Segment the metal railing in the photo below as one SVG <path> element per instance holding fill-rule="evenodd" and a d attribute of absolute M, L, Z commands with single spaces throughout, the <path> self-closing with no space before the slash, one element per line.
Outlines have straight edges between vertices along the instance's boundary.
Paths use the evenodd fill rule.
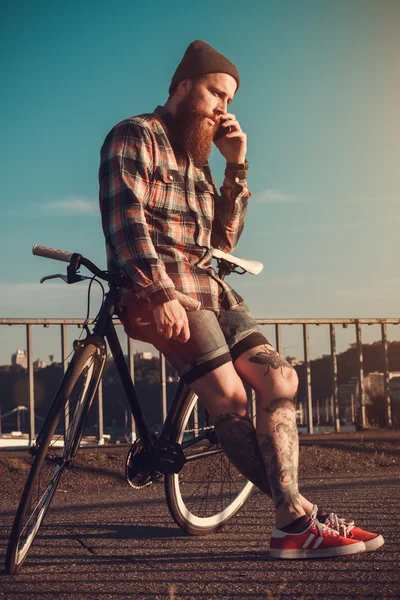
<path fill-rule="evenodd" d="M 305 381 L 305 410 L 307 422 L 307 432 L 311 434 L 314 430 L 313 423 L 313 403 L 309 333 L 309 326 L 314 325 L 318 326 L 325 325 L 329 326 L 330 336 L 331 383 L 333 405 L 333 425 L 336 432 L 340 431 L 338 371 L 336 347 L 336 335 L 335 326 L 341 326 L 347 328 L 353 325 L 355 329 L 358 364 L 358 394 L 357 403 L 359 410 L 359 426 L 364 429 L 367 425 L 362 342 L 362 325 L 380 325 L 384 364 L 384 390 L 385 418 L 386 426 L 392 427 L 392 419 L 391 402 L 389 382 L 390 375 L 389 371 L 387 325 L 400 325 L 400 319 L 391 318 L 373 319 L 360 318 L 348 319 L 256 319 L 261 326 L 272 324 L 275 328 L 275 349 L 282 355 L 282 326 L 302 325 L 302 329 L 304 353 L 304 361 L 303 365 Z M 0 318 L 0 325 L 22 325 L 26 327 L 27 366 L 29 385 L 29 445 L 33 444 L 35 437 L 35 400 L 32 330 L 35 326 L 49 327 L 59 324 L 61 339 L 61 359 L 65 373 L 67 366 L 68 353 L 67 326 L 74 325 L 83 328 L 84 319 L 46 319 Z M 167 409 L 166 368 L 164 356 L 160 355 L 160 397 L 163 421 L 166 417 Z M 98 443 L 104 443 L 103 401 L 102 383 L 100 384 L 97 397 Z M 134 381 L 134 341 L 127 337 L 127 351 L 129 370 Z M 133 435 L 136 429 L 132 418 L 130 426 Z M 115 324 L 120 324 L 119 319 L 114 319 Z"/>

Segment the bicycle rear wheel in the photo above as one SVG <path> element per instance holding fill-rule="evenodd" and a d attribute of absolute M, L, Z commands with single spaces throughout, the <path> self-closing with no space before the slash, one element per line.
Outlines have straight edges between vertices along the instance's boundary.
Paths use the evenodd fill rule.
<path fill-rule="evenodd" d="M 34 457 L 32 465 L 23 491 L 10 536 L 6 557 L 6 572 L 12 574 L 20 569 L 37 534 L 53 498 L 63 473 L 70 464 L 78 449 L 90 408 L 97 389 L 106 358 L 105 347 L 90 343 L 77 350 L 63 378 L 41 430 L 31 451 Z"/>
<path fill-rule="evenodd" d="M 177 421 L 171 440 L 181 445 L 187 461 L 179 473 L 165 474 L 165 491 L 170 512 L 176 523 L 191 535 L 204 535 L 217 532 L 238 512 L 249 498 L 255 487 L 234 466 L 222 450 L 212 426 L 208 426 L 208 417 L 203 407 L 199 404 L 197 395 L 190 390 Z"/>

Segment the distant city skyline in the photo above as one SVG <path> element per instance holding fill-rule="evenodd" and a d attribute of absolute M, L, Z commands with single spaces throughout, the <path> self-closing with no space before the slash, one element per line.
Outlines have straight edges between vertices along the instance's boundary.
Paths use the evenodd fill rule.
<path fill-rule="evenodd" d="M 60 325 L 52 325 L 45 328 L 41 325 L 32 325 L 33 351 L 34 360 L 41 360 L 52 354 L 54 362 L 61 362 L 61 344 Z M 10 364 L 12 355 L 18 347 L 26 351 L 26 326 L 14 326 L 0 325 L 0 338 L 2 342 L 0 346 L 0 366 Z M 281 325 L 282 353 L 285 357 L 290 356 L 301 362 L 304 358 L 303 334 L 302 325 Z M 309 325 L 310 360 L 314 360 L 330 353 L 330 334 L 328 325 Z M 355 325 L 350 325 L 345 328 L 340 325 L 335 325 L 337 355 L 352 347 L 356 342 Z M 361 325 L 362 344 L 371 344 L 375 342 L 381 342 L 381 325 Z M 72 351 L 72 341 L 85 333 L 75 325 L 67 325 L 68 353 Z M 151 352 L 154 356 L 158 356 L 158 352 L 150 345 L 134 340 L 134 354 Z M 400 341 L 400 325 L 387 325 L 388 342 Z M 270 342 L 275 345 L 275 325 L 262 326 L 262 330 Z M 127 353 L 127 339 L 122 328 L 119 324 L 117 331 L 124 353 Z"/>
<path fill-rule="evenodd" d="M 17 349 L 11 356 L 10 362 L 0 366 L 20 366 L 27 370 L 28 366 L 28 354 L 27 350 L 23 349 Z M 61 360 L 55 360 L 55 354 L 48 354 L 48 362 L 39 357 L 33 360 L 33 368 L 44 368 L 54 363 L 60 364 Z M 134 353 L 134 357 L 138 360 L 151 360 L 153 357 L 153 352 L 149 351 L 142 351 L 136 350 Z"/>

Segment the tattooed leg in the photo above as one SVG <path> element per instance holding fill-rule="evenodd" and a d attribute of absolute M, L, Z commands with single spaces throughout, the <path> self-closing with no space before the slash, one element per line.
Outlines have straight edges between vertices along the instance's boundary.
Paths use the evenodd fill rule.
<path fill-rule="evenodd" d="M 291 369 L 294 370 L 293 366 L 284 359 L 278 352 L 274 350 L 272 346 L 264 345 L 261 350 L 254 355 L 249 357 L 248 361 L 258 364 L 262 365 L 266 365 L 267 369 L 264 374 L 264 376 L 270 373 L 270 368 L 277 370 L 279 369 L 282 377 L 285 378 L 283 368 Z"/>
<path fill-rule="evenodd" d="M 246 352 L 235 361 L 235 368 L 242 379 L 256 391 L 258 401 L 257 420 L 257 438 L 266 468 L 276 510 L 277 527 L 285 526 L 297 518 L 305 514 L 305 509 L 310 509 L 310 503 L 300 495 L 298 487 L 298 437 L 295 408 L 295 396 L 298 384 L 297 375 L 293 367 L 268 343 Z"/>
<path fill-rule="evenodd" d="M 247 479 L 253 483 L 272 500 L 272 493 L 265 464 L 263 458 L 252 421 L 247 415 L 243 416 L 236 413 L 228 413 L 217 418 L 214 425 L 217 436 L 225 453 L 233 464 Z M 300 494 L 300 502 L 305 512 L 310 516 L 314 505 Z"/>
<path fill-rule="evenodd" d="M 305 514 L 301 497 L 298 487 L 298 434 L 296 420 L 294 399 L 283 397 L 274 399 L 261 409 L 257 423 L 257 436 L 263 458 L 266 466 L 273 499 L 276 510 L 277 527 L 283 527 L 299 517 Z"/>
<path fill-rule="evenodd" d="M 272 498 L 271 488 L 269 482 L 265 466 L 257 440 L 256 433 L 253 423 L 249 416 L 241 416 L 236 413 L 228 413 L 217 418 L 214 424 L 216 434 L 221 445 L 225 453 L 231 461 L 234 466 L 248 479 L 267 495 Z"/>

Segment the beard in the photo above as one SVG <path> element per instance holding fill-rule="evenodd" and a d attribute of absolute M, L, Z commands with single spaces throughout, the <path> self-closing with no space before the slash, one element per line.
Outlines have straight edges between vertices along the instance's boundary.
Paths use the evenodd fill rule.
<path fill-rule="evenodd" d="M 210 115 L 200 108 L 201 103 L 196 97 L 196 90 L 192 89 L 186 99 L 179 103 L 176 109 L 173 131 L 176 138 L 185 153 L 190 153 L 195 163 L 205 164 L 210 155 L 214 136 L 218 128 L 218 119 L 213 127 L 206 118 L 210 118 L 215 121 L 217 115 Z"/>

